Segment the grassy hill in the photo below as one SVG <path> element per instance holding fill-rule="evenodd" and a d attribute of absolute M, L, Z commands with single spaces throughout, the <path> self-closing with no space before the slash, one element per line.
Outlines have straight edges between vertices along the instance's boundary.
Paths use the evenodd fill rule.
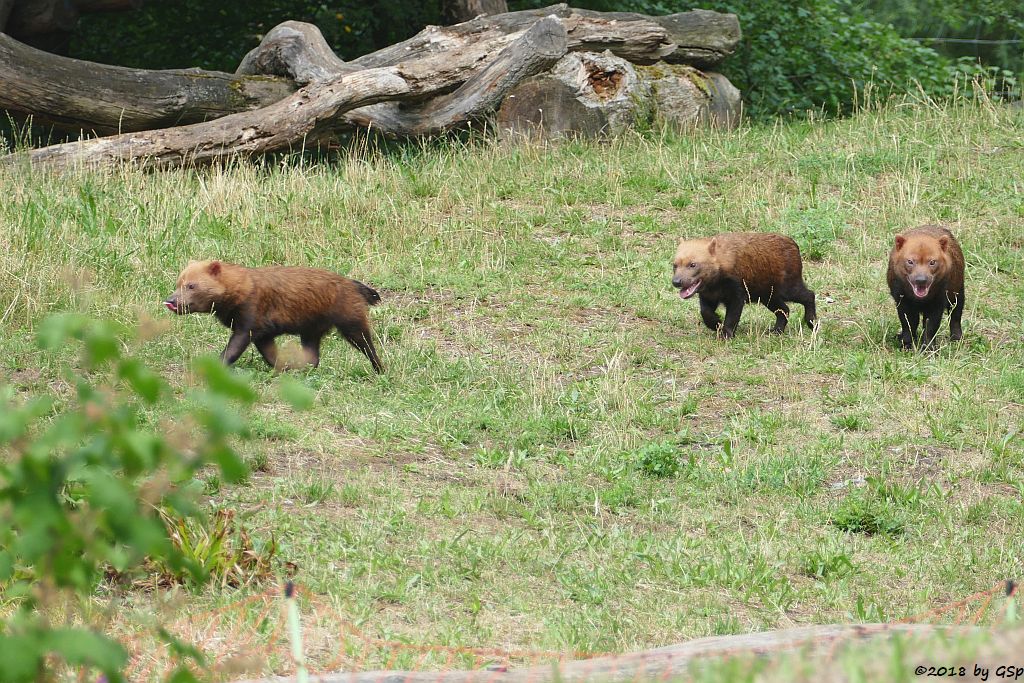
<path fill-rule="evenodd" d="M 210 315 L 174 319 L 160 305 L 187 260 L 216 257 L 252 266 L 281 263 L 329 268 L 379 287 L 384 301 L 371 314 L 387 373 L 376 378 L 364 358 L 337 336 L 326 339 L 320 368 L 296 374 L 317 395 L 312 411 L 296 413 L 276 399 L 275 379 L 252 350 L 239 363 L 264 396 L 252 413 L 254 439 L 239 446 L 254 471 L 246 483 L 228 486 L 211 475 L 204 485 L 212 505 L 238 510 L 254 538 L 278 540 L 277 560 L 296 563 L 299 583 L 333 601 L 368 633 L 416 642 L 583 651 L 621 651 L 705 636 L 804 624 L 899 619 L 1024 574 L 1024 316 L 1024 110 L 965 103 L 943 108 L 921 103 L 870 109 L 844 121 L 791 123 L 693 135 L 647 134 L 604 144 L 511 147 L 477 141 L 383 151 L 361 145 L 330 164 L 232 168 L 173 173 L 114 172 L 56 176 L 0 169 L 0 379 L 27 393 L 67 394 L 55 371 L 63 356 L 39 352 L 33 341 L 34 328 L 49 311 L 74 309 L 163 330 L 137 352 L 181 389 L 192 357 L 223 348 L 228 334 Z M 700 325 L 696 301 L 681 301 L 671 287 L 669 262 L 678 238 L 736 230 L 778 231 L 795 236 L 805 255 L 805 281 L 817 292 L 821 329 L 814 333 L 793 323 L 781 338 L 767 334 L 775 318 L 763 307 L 747 307 L 735 340 L 720 341 Z M 963 343 L 950 346 L 945 321 L 934 354 L 903 353 L 894 340 L 899 327 L 883 277 L 893 234 L 923 222 L 943 222 L 959 237 L 968 261 Z M 187 597 L 194 611 L 230 603 L 247 593 L 209 588 Z M 157 596 L 139 592 L 131 602 L 140 615 L 152 610 Z"/>

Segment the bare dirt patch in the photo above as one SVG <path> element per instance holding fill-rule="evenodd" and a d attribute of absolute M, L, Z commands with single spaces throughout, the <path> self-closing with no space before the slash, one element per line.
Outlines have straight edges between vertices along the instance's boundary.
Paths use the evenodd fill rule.
<path fill-rule="evenodd" d="M 35 368 L 23 368 L 12 371 L 9 376 L 9 382 L 16 387 L 30 387 L 36 385 L 40 380 L 42 376 L 41 371 Z"/>

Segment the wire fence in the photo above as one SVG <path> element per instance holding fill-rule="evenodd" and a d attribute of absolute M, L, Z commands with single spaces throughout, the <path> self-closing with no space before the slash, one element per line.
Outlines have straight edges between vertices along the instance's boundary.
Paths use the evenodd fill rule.
<path fill-rule="evenodd" d="M 180 643 L 191 643 L 202 660 L 201 668 L 217 681 L 271 675 L 292 675 L 302 681 L 307 675 L 349 672 L 349 678 L 334 676 L 331 681 L 491 680 L 510 670 L 538 670 L 537 677 L 526 676 L 524 680 L 550 680 L 553 671 L 558 678 L 583 680 L 634 671 L 646 674 L 644 680 L 667 679 L 673 670 L 666 660 L 687 654 L 667 648 L 629 654 L 450 646 L 383 638 L 372 635 L 355 625 L 330 597 L 318 595 L 289 583 L 285 591 L 276 589 L 256 594 L 217 609 L 186 614 L 163 625 L 163 635 L 151 633 L 130 636 L 125 642 L 132 656 L 126 674 L 129 681 L 161 681 L 182 662 L 188 649 Z M 999 626 L 1015 608 L 1013 598 L 1019 591 L 1017 583 L 1006 581 L 956 601 L 887 624 L 797 629 L 784 638 L 765 637 L 755 651 L 760 653 L 797 648 L 812 643 L 825 647 L 825 656 L 831 658 L 841 644 L 855 638 L 935 624 Z M 717 658 L 751 653 L 751 646 L 730 647 L 726 637 L 707 651 Z M 1003 609 L 994 609 L 1000 595 L 1008 598 Z M 438 672 L 428 677 L 414 676 L 413 672 Z M 461 679 L 443 673 L 463 671 Z"/>
<path fill-rule="evenodd" d="M 1024 43 L 1024 39 L 970 39 L 952 38 L 930 37 L 922 37 L 913 39 L 922 42 L 959 44 L 994 45 L 1012 45 Z"/>

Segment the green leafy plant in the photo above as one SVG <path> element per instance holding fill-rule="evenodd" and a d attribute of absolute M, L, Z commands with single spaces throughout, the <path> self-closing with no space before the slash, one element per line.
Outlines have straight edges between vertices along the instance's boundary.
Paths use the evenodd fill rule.
<path fill-rule="evenodd" d="M 865 421 L 861 416 L 854 414 L 835 415 L 830 422 L 839 429 L 847 431 L 857 431 L 865 428 Z"/>
<path fill-rule="evenodd" d="M 636 451 L 634 456 L 637 468 L 645 475 L 662 478 L 676 476 L 682 468 L 682 463 L 680 458 L 679 447 L 674 443 L 663 441 L 646 444 Z"/>
<path fill-rule="evenodd" d="M 843 578 L 856 572 L 856 568 L 849 556 L 844 552 L 833 551 L 826 548 L 819 548 L 804 556 L 801 567 L 804 574 L 810 577 L 820 579 Z"/>
<path fill-rule="evenodd" d="M 264 543 L 255 543 L 246 528 L 236 523 L 233 510 L 219 509 L 208 519 L 174 517 L 161 509 L 160 514 L 168 530 L 173 550 L 184 558 L 188 566 L 198 568 L 205 579 L 222 587 L 236 587 L 271 578 L 273 574 L 273 559 L 277 550 L 277 541 L 272 537 Z M 175 572 L 172 566 L 163 565 L 158 558 L 153 560 L 156 579 L 163 585 L 178 583 L 193 583 L 192 573 Z"/>
<path fill-rule="evenodd" d="M 850 494 L 832 514 L 831 523 L 842 531 L 867 535 L 899 536 L 904 532 L 905 524 L 902 518 L 887 501 L 858 491 Z"/>
<path fill-rule="evenodd" d="M 257 397 L 243 376 L 226 368 L 215 358 L 198 358 L 193 367 L 198 386 L 187 393 L 180 420 L 155 427 L 147 423 L 147 411 L 176 399 L 166 381 L 125 350 L 129 331 L 79 314 L 60 314 L 45 319 L 39 327 L 38 343 L 44 353 L 63 358 L 62 348 L 69 345 L 80 347 L 80 358 L 62 370 L 71 397 L 22 400 L 7 388 L 0 395 L 0 574 L 5 597 L 15 608 L 0 630 L 0 680 L 14 682 L 40 680 L 55 661 L 86 671 L 101 671 L 109 681 L 120 681 L 127 655 L 120 643 L 84 627 L 50 625 L 46 609 L 61 596 L 63 605 L 87 599 L 109 572 L 129 577 L 154 560 L 173 572 L 200 583 L 212 573 L 211 558 L 224 556 L 209 544 L 202 554 L 197 543 L 186 543 L 181 530 L 195 530 L 190 521 L 200 514 L 190 485 L 201 468 L 213 463 L 225 481 L 238 481 L 247 470 L 230 443 L 247 429 L 232 404 L 251 404 Z"/>

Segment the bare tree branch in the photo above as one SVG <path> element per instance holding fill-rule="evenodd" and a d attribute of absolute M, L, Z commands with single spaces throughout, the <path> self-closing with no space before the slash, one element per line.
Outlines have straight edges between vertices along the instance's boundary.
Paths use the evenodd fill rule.
<path fill-rule="evenodd" d="M 0 108 L 68 129 L 103 134 L 159 128 L 197 122 L 258 108 L 280 100 L 294 92 L 296 88 L 291 81 L 270 76 L 238 76 L 221 72 L 193 70 L 172 70 L 154 71 L 104 65 L 57 56 L 25 45 L 4 34 L 0 36 Z"/>
<path fill-rule="evenodd" d="M 417 69 L 409 70 L 400 65 L 361 70 L 311 84 L 282 100 L 255 111 L 234 114 L 208 122 L 160 130 L 125 134 L 51 146 L 7 157 L 3 161 L 13 163 L 24 157 L 34 166 L 58 169 L 79 166 L 103 166 L 123 162 L 133 162 L 147 168 L 164 168 L 211 162 L 238 155 L 250 155 L 282 150 L 317 140 L 344 124 L 340 117 L 345 112 L 381 101 L 403 101 L 442 93 L 450 88 L 450 82 L 442 76 Z M 502 94 L 521 80 L 549 67 L 565 52 L 565 31 L 556 18 L 540 21 L 501 53 L 490 66 L 464 85 L 459 98 L 441 98 L 440 104 L 426 121 L 440 130 L 497 105 Z"/>

